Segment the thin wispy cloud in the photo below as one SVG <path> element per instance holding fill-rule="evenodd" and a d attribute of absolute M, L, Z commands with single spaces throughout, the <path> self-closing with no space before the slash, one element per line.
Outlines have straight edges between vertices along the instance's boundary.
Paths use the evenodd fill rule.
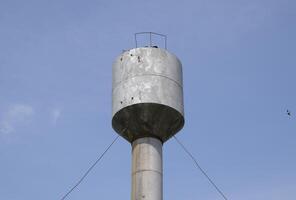
<path fill-rule="evenodd" d="M 1 120 L 0 127 L 0 134 L 2 135 L 6 135 L 14 131 L 14 126 L 13 128 L 12 124 L 7 121 L 3 120 L 2 122 Z"/>
<path fill-rule="evenodd" d="M 32 117 L 34 114 L 34 110 L 30 105 L 20 104 L 14 104 L 8 108 L 6 112 L 3 113 L 0 119 L 0 135 L 8 135 L 16 131 L 16 130 L 19 125 L 23 125 L 29 123 L 32 118 Z"/>
<path fill-rule="evenodd" d="M 52 120 L 52 122 L 55 126 L 57 123 L 57 122 L 59 119 L 61 115 L 61 110 L 57 108 L 56 108 L 54 109 L 53 109 L 51 114 Z"/>

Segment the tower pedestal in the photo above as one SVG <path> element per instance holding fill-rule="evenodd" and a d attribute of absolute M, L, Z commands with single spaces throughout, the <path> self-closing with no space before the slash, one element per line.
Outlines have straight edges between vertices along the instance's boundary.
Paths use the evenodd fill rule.
<path fill-rule="evenodd" d="M 150 137 L 141 138 L 136 140 L 132 143 L 132 185 L 131 200 L 163 200 L 163 187 L 162 182 L 163 178 L 162 171 L 163 171 L 162 166 L 162 143 L 160 140 Z"/>

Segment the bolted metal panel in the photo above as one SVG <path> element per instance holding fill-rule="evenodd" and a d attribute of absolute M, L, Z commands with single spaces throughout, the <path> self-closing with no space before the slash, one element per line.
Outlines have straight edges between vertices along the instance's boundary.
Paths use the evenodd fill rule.
<path fill-rule="evenodd" d="M 152 138 L 142 138 L 135 140 L 132 144 L 132 185 L 131 200 L 162 200 L 163 196 L 163 188 L 162 181 L 163 177 L 162 173 L 163 169 L 162 164 L 162 143 L 160 140 Z"/>
<path fill-rule="evenodd" d="M 113 115 L 112 124 L 114 129 L 125 138 L 131 142 L 138 138 L 145 137 L 154 137 L 158 138 L 164 142 L 180 130 L 184 124 L 184 119 L 182 77 L 182 67 L 180 61 L 174 55 L 163 49 L 148 47 L 146 48 L 137 48 L 126 51 L 117 58 L 113 65 Z"/>

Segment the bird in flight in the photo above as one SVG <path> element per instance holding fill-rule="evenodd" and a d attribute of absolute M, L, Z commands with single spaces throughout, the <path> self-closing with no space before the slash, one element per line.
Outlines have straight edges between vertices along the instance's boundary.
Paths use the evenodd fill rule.
<path fill-rule="evenodd" d="M 291 113 L 288 109 L 286 112 L 288 116 L 291 116 Z"/>

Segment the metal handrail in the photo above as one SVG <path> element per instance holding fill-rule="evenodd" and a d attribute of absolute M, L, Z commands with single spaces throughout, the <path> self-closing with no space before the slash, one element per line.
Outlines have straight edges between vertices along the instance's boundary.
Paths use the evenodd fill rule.
<path fill-rule="evenodd" d="M 157 35 L 163 37 L 165 40 L 165 49 L 167 49 L 167 36 L 163 34 L 161 34 L 154 32 L 137 32 L 139 33 L 135 33 L 134 36 L 135 40 L 136 48 L 138 47 L 137 35 L 144 34 L 149 34 L 150 38 L 150 48 L 152 45 L 152 35 Z"/>

